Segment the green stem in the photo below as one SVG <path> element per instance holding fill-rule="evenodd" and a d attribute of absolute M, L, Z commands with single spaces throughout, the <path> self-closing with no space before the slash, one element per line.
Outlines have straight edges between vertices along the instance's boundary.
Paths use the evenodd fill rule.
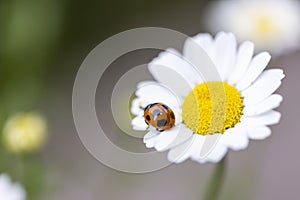
<path fill-rule="evenodd" d="M 215 170 L 210 180 L 204 196 L 203 200 L 217 200 L 219 196 L 223 181 L 226 164 L 226 155 L 216 166 Z"/>

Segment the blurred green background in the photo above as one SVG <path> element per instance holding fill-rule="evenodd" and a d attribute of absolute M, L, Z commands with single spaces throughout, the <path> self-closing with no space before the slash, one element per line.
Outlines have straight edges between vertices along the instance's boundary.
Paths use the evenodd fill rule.
<path fill-rule="evenodd" d="M 37 110 L 46 117 L 48 122 L 48 140 L 44 149 L 38 152 L 14 155 L 6 150 L 0 144 L 0 173 L 8 173 L 14 180 L 23 184 L 27 191 L 29 200 L 52 199 L 125 199 L 137 200 L 170 199 L 200 199 L 214 166 L 210 164 L 200 165 L 191 161 L 169 167 L 157 172 L 139 175 L 126 174 L 108 168 L 92 158 L 80 142 L 73 123 L 72 112 L 72 87 L 78 69 L 84 59 L 91 50 L 102 41 L 111 36 L 125 30 L 140 27 L 150 26 L 170 28 L 191 35 L 207 31 L 202 24 L 203 20 L 203 10 L 209 1 L 193 0 L 184 1 L 174 0 L 160 1 L 156 0 L 146 1 L 129 0 L 123 1 L 110 1 L 106 0 L 94 1 L 48 0 L 0 0 L 0 128 L 2 129 L 7 118 L 15 112 Z M 283 115 L 282 123 L 273 127 L 273 136 L 264 141 L 252 142 L 247 150 L 239 152 L 230 152 L 225 184 L 220 199 L 297 199 L 299 195 L 299 178 L 300 158 L 294 153 L 299 151 L 298 142 L 300 137 L 297 133 L 300 128 L 293 122 L 297 121 L 299 108 L 298 103 L 300 98 L 297 92 L 299 68 L 299 50 L 277 58 L 276 64 L 284 67 L 287 77 L 279 92 L 286 97 L 280 109 Z M 144 62 L 150 61 L 154 54 L 139 59 Z M 123 62 L 123 65 L 130 65 L 133 61 Z"/>

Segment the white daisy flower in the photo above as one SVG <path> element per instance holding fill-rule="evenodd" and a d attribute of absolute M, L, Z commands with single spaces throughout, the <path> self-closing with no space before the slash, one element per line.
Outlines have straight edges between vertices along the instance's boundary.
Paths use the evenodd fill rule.
<path fill-rule="evenodd" d="M 229 0 L 227 1 L 219 1 L 213 2 L 208 10 L 208 16 L 205 17 L 208 28 L 212 31 L 215 32 L 222 30 L 233 32 L 240 41 L 246 40 L 250 40 L 254 42 L 258 50 L 268 50 L 272 53 L 277 54 L 283 53 L 287 50 L 299 47 L 300 41 L 300 5 L 299 1 L 293 0 L 253 0 L 249 1 L 245 0 Z"/>
<path fill-rule="evenodd" d="M 1 174 L 0 177 L 0 199 L 3 200 L 24 200 L 26 199 L 26 195 L 25 191 L 21 185 L 17 183 L 12 183 L 10 178 L 9 176 L 5 174 Z"/>
<path fill-rule="evenodd" d="M 279 106 L 283 96 L 274 93 L 281 84 L 284 75 L 282 69 L 269 69 L 264 71 L 271 58 L 270 53 L 264 52 L 254 55 L 254 43 L 247 41 L 238 46 L 235 37 L 232 33 L 219 32 L 214 39 L 210 34 L 200 34 L 192 38 L 187 39 L 184 46 L 182 55 L 173 48 L 163 52 L 149 63 L 148 68 L 156 81 L 145 81 L 138 84 L 135 98 L 132 103 L 131 112 L 136 116 L 132 121 L 133 128 L 137 130 L 146 130 L 150 131 L 144 136 L 144 142 L 148 148 L 154 148 L 158 151 L 168 151 L 168 159 L 172 162 L 179 163 L 189 158 L 200 163 L 211 162 L 219 162 L 230 149 L 237 151 L 244 149 L 248 146 L 249 139 L 258 140 L 264 139 L 271 135 L 271 131 L 268 125 L 278 124 L 281 114 L 273 109 Z M 144 108 L 149 104 L 158 102 L 167 105 L 175 114 L 175 126 L 170 129 L 160 132 L 148 126 L 144 119 Z M 215 65 L 223 81 L 209 80 L 204 80 L 199 72 L 199 67 L 208 56 Z M 217 136 L 219 139 L 212 151 L 204 158 L 200 155 L 205 140 L 210 139 L 214 140 Z M 195 43 L 201 47 L 208 55 L 204 55 L 199 48 L 195 47 Z"/>

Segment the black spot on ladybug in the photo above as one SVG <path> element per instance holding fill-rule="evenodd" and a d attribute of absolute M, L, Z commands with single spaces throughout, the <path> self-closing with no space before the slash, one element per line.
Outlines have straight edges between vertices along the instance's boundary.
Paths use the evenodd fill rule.
<path fill-rule="evenodd" d="M 170 116 L 173 120 L 174 118 L 175 120 L 175 116 L 173 112 L 172 113 L 171 111 Z"/>
<path fill-rule="evenodd" d="M 149 115 L 147 115 L 146 118 L 149 122 L 151 119 Z"/>
<path fill-rule="evenodd" d="M 169 109 L 168 106 L 167 106 L 163 104 L 161 106 L 165 108 L 167 111 Z"/>
<path fill-rule="evenodd" d="M 160 115 L 161 111 L 158 109 L 157 109 L 153 111 L 153 115 L 158 116 Z"/>
<path fill-rule="evenodd" d="M 157 122 L 157 126 L 160 127 L 164 127 L 166 125 L 167 121 L 164 119 L 159 120 Z"/>

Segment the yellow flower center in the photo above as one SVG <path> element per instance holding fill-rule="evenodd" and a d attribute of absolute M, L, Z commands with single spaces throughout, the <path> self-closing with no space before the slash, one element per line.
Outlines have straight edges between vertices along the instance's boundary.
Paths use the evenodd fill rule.
<path fill-rule="evenodd" d="M 224 133 L 228 128 L 232 128 L 239 122 L 242 115 L 243 105 L 243 100 L 240 93 L 237 89 L 225 82 L 215 81 L 210 82 L 206 82 L 195 86 L 193 90 L 187 95 L 184 101 L 182 108 L 182 117 L 185 124 L 189 128 L 198 134 L 204 135 L 220 133 Z"/>

